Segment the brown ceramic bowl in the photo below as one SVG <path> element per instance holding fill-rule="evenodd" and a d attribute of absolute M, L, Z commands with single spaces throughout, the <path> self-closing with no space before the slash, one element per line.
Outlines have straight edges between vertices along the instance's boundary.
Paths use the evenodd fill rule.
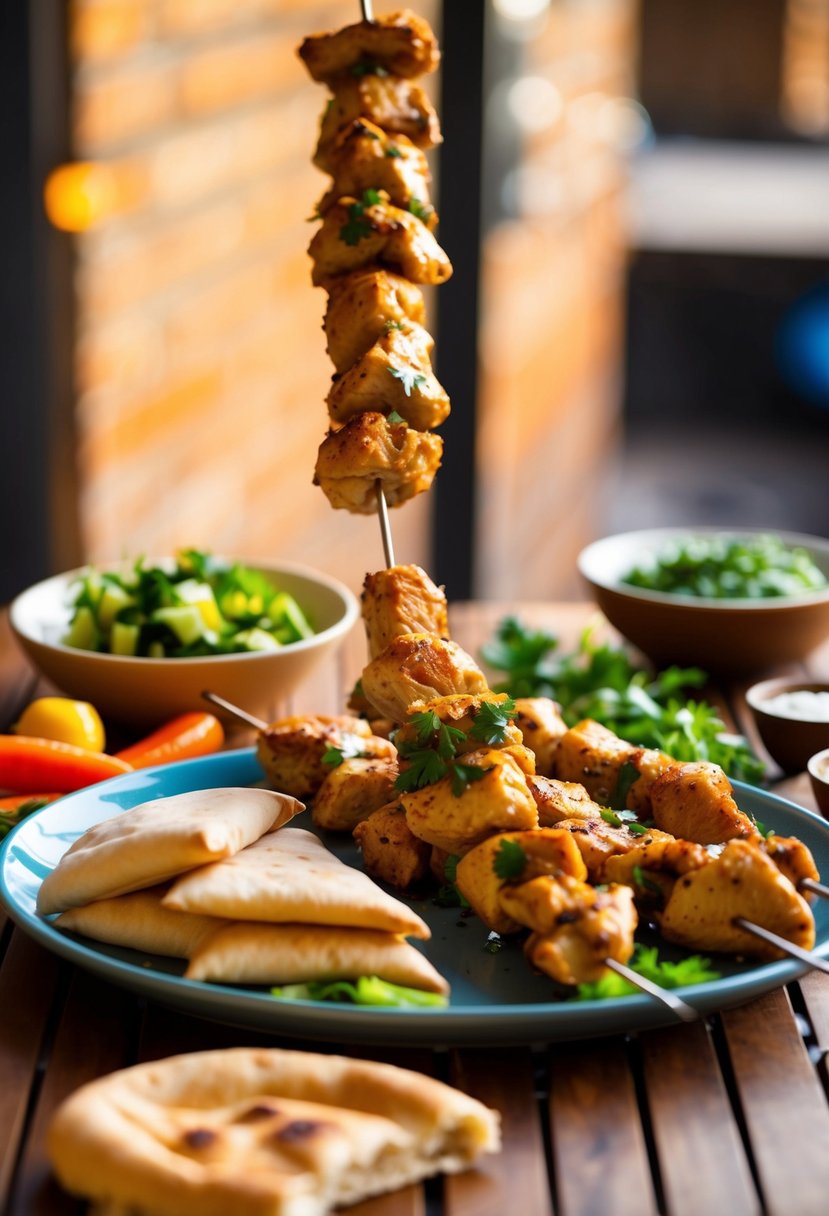
<path fill-rule="evenodd" d="M 829 683 L 792 678 L 768 679 L 752 686 L 746 691 L 746 700 L 752 711 L 763 743 L 770 755 L 785 772 L 792 773 L 804 771 L 810 758 L 817 752 L 829 747 L 829 721 L 818 721 L 783 715 L 779 710 L 772 711 L 767 708 L 768 703 L 780 694 L 802 691 L 829 692 Z"/>
<path fill-rule="evenodd" d="M 819 808 L 824 817 L 829 818 L 829 747 L 814 755 L 809 759 L 807 767 L 813 792 Z"/>
<path fill-rule="evenodd" d="M 712 599 L 650 591 L 623 584 L 622 579 L 634 567 L 661 551 L 670 540 L 725 533 L 742 538 L 767 533 L 769 529 L 682 528 L 647 530 L 616 535 L 594 542 L 579 554 L 578 567 L 608 621 L 657 665 L 696 665 L 716 674 L 758 674 L 776 665 L 801 660 L 829 636 L 829 588 L 795 597 L 759 600 L 739 599 Z M 777 532 L 786 545 L 804 547 L 829 580 L 829 540 L 795 533 Z"/>

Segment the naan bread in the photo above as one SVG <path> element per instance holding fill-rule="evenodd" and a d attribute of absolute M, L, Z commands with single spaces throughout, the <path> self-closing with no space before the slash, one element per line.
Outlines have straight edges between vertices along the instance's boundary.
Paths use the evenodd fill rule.
<path fill-rule="evenodd" d="M 231 924 L 203 940 L 191 957 L 185 978 L 230 983 L 270 984 L 276 985 L 323 980 L 350 979 L 374 975 L 393 983 L 439 993 L 448 993 L 448 985 L 423 954 L 399 936 L 374 930 L 296 924 L 278 925 L 249 922 Z"/>
<path fill-rule="evenodd" d="M 80 934 L 97 941 L 131 948 L 146 953 L 188 959 L 201 941 L 228 922 L 216 918 L 172 910 L 162 905 L 162 898 L 170 888 L 161 885 L 100 901 L 62 913 L 54 923 L 58 928 Z"/>
<path fill-rule="evenodd" d="M 228 857 L 295 816 L 304 806 L 290 796 L 263 789 L 221 788 L 184 793 L 148 802 L 91 827 L 66 852 L 55 869 L 43 881 L 36 900 L 39 913 L 46 915 L 157 884 L 195 867 Z"/>
<path fill-rule="evenodd" d="M 334 1056 L 269 1049 L 239 1048 L 180 1056 L 123 1070 L 84 1086 L 61 1105 L 49 1129 L 48 1150 L 57 1178 L 70 1192 L 148 1216 L 324 1216 L 333 1206 L 397 1188 L 442 1171 L 457 1172 L 500 1146 L 499 1117 L 476 1100 L 429 1077 L 392 1066 Z"/>
<path fill-rule="evenodd" d="M 364 873 L 338 860 L 313 834 L 302 829 L 287 829 L 265 836 L 227 860 L 200 869 L 177 880 L 163 902 L 167 908 L 238 920 L 360 927 L 428 938 L 431 930 L 409 906 L 385 892 Z"/>

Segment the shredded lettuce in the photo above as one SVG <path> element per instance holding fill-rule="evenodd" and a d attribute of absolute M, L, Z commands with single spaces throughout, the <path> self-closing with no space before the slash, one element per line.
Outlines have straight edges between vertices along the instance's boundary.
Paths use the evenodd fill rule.
<path fill-rule="evenodd" d="M 628 964 L 632 970 L 662 987 L 668 989 L 710 982 L 719 979 L 721 973 L 712 968 L 709 960 L 699 955 L 692 955 L 677 962 L 659 959 L 657 946 L 647 947 L 637 943 L 632 958 Z M 636 994 L 641 991 L 617 973 L 609 971 L 599 981 L 579 985 L 574 999 L 579 1001 L 611 999 Z"/>
<path fill-rule="evenodd" d="M 449 1003 L 445 996 L 391 983 L 376 976 L 363 976 L 353 981 L 315 981 L 303 984 L 294 984 L 271 988 L 271 995 L 278 999 L 326 1001 L 356 1004 L 365 1006 L 401 1008 L 443 1008 Z"/>

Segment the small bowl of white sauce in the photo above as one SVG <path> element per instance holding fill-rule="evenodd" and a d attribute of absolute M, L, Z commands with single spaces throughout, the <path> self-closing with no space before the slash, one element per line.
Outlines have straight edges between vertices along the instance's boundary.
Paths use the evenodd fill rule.
<path fill-rule="evenodd" d="M 813 792 L 820 810 L 825 817 L 829 820 L 829 747 L 814 755 L 809 759 L 807 767 Z"/>
<path fill-rule="evenodd" d="M 772 759 L 788 774 L 805 770 L 809 759 L 822 750 L 829 749 L 829 683 L 789 678 L 780 678 L 762 681 L 747 690 L 746 699 L 753 713 L 762 742 Z"/>

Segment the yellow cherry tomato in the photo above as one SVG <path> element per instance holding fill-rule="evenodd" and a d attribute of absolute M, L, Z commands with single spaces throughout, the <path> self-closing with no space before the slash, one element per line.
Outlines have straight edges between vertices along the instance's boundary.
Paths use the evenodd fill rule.
<path fill-rule="evenodd" d="M 105 733 L 103 724 L 97 710 L 90 703 L 59 697 L 42 697 L 30 703 L 11 729 L 17 734 L 67 743 L 101 753 L 105 746 Z"/>

